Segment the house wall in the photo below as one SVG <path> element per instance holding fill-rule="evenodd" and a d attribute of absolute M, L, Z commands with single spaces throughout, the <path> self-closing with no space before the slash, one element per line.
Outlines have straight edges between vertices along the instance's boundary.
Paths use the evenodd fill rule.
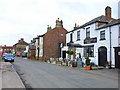
<path fill-rule="evenodd" d="M 115 65 L 114 48 L 112 47 L 118 47 L 119 45 L 119 38 L 118 40 L 119 32 L 118 34 L 119 30 L 119 29 L 118 25 L 111 26 L 111 28 L 109 27 L 97 30 L 96 29 L 96 23 L 89 25 L 83 28 L 75 30 L 75 31 L 68 33 L 67 32 L 66 42 L 69 43 L 70 41 L 70 35 L 72 32 L 73 36 L 73 42 L 76 44 L 80 44 L 84 46 L 90 45 L 94 45 L 94 57 L 89 57 L 91 60 L 92 61 L 96 63 L 98 66 L 98 49 L 103 46 L 107 48 L 107 60 L 110 61 L 110 28 L 111 30 L 111 56 L 112 64 Z M 94 43 L 84 44 L 84 41 L 86 37 L 86 28 L 87 28 L 90 27 L 90 38 L 98 37 L 97 38 L 97 43 Z M 78 55 L 77 53 L 81 53 L 81 56 L 84 57 L 84 48 L 76 48 L 76 57 L 77 59 Z M 102 31 L 105 30 L 105 40 L 100 40 L 100 31 Z M 80 39 L 81 40 L 77 41 L 77 31 L 79 31 L 80 29 Z"/>
<path fill-rule="evenodd" d="M 67 31 L 63 28 L 61 27 L 57 27 L 53 29 L 46 33 L 43 38 L 43 42 L 44 46 L 43 47 L 43 51 L 44 59 L 50 60 L 48 59 L 53 58 L 59 58 L 61 54 L 60 48 L 58 47 L 60 47 L 59 44 L 62 43 L 65 45 L 66 43 L 66 35 Z"/>
<path fill-rule="evenodd" d="M 43 37 L 39 37 L 39 43 L 40 41 L 39 49 L 40 47 L 39 53 L 39 57 L 42 58 L 43 56 Z"/>

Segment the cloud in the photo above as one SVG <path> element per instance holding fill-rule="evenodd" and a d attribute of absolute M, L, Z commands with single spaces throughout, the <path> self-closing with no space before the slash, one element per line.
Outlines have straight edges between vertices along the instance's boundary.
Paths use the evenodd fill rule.
<path fill-rule="evenodd" d="M 38 35 L 46 33 L 47 25 L 51 25 L 54 29 L 55 26 L 55 22 L 58 17 L 63 20 L 64 27 L 69 31 L 73 29 L 75 23 L 81 25 L 94 18 L 101 15 L 104 15 L 104 8 L 109 5 L 110 6 L 112 7 L 113 13 L 112 17 L 117 17 L 117 5 L 116 5 L 118 0 L 0 0 L 0 35 L 0 44 L 7 44 L 11 45 L 17 41 L 20 37 L 24 37 L 26 39 L 24 40 L 30 41 L 30 40 Z M 8 40 L 11 39 L 10 41 Z"/>

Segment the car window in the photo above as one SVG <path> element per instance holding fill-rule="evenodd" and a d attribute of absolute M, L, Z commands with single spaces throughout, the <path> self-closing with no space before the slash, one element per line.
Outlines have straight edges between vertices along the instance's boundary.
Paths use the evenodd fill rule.
<path fill-rule="evenodd" d="M 8 57 L 13 57 L 13 55 L 5 55 Z"/>

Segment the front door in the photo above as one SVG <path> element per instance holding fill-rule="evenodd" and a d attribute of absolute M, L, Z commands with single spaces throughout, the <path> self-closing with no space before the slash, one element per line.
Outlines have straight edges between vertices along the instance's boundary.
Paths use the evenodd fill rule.
<path fill-rule="evenodd" d="M 62 55 L 63 53 L 62 57 L 63 55 L 63 59 L 67 58 L 66 57 L 66 51 L 63 51 Z"/>
<path fill-rule="evenodd" d="M 98 65 L 101 66 L 105 66 L 105 64 L 107 61 L 107 48 L 105 47 L 100 47 L 98 50 Z"/>
<path fill-rule="evenodd" d="M 119 68 L 120 70 L 120 47 L 115 47 L 115 68 Z"/>

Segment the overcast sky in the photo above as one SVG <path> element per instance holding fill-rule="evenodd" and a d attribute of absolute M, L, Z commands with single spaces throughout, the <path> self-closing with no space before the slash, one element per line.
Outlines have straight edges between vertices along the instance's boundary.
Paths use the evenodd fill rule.
<path fill-rule="evenodd" d="M 75 23 L 78 23 L 76 24 L 81 25 L 89 21 L 94 18 L 105 14 L 105 8 L 106 6 L 110 6 L 112 9 L 112 17 L 114 18 L 118 18 L 118 1 L 120 0 L 0 0 L 0 45 L 7 45 L 9 46 L 14 44 L 17 43 L 20 38 L 24 38 L 26 42 L 28 42 L 38 35 L 40 35 L 44 34 L 47 30 L 47 25 L 51 25 L 53 29 L 55 26 L 55 22 L 57 18 L 60 18 L 60 20 L 63 20 L 63 25 L 65 29 L 69 31 L 73 29 Z"/>

